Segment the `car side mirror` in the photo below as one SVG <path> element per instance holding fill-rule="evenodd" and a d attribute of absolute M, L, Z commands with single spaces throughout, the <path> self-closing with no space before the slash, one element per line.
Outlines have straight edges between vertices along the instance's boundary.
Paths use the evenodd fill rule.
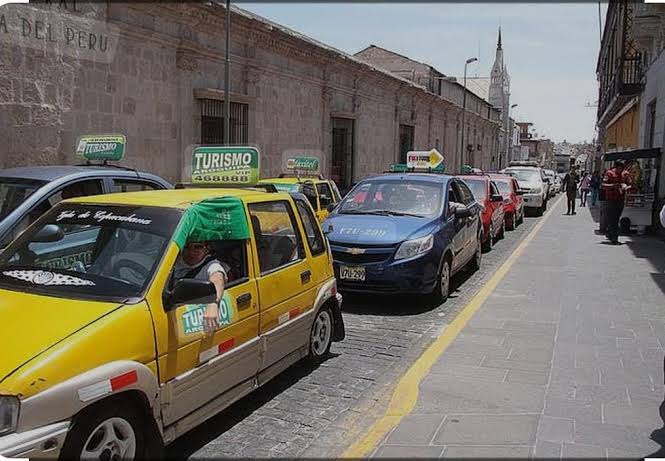
<path fill-rule="evenodd" d="M 179 279 L 176 283 L 172 291 L 165 293 L 164 308 L 168 311 L 176 308 L 182 305 L 191 304 L 208 304 L 216 301 L 217 294 L 215 286 L 211 282 L 192 279 Z"/>
<path fill-rule="evenodd" d="M 455 208 L 455 212 L 454 213 L 456 218 L 459 219 L 467 218 L 472 216 L 472 212 L 471 211 L 468 207 L 464 206 L 459 206 Z"/>
<path fill-rule="evenodd" d="M 503 196 L 501 195 L 495 194 L 491 196 L 491 201 L 494 202 L 503 202 Z"/>
<path fill-rule="evenodd" d="M 31 242 L 45 243 L 52 242 L 56 242 L 62 240 L 64 237 L 64 233 L 63 229 L 59 226 L 55 224 L 48 224 L 43 227 L 36 233 L 31 237 Z"/>

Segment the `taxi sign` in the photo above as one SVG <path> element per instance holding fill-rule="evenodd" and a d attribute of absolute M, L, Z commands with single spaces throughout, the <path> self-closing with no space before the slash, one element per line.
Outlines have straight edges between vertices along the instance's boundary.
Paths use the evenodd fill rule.
<path fill-rule="evenodd" d="M 78 138 L 76 153 L 77 157 L 88 160 L 120 161 L 123 158 L 126 144 L 126 137 L 123 135 L 83 135 Z"/>
<path fill-rule="evenodd" d="M 318 172 L 320 168 L 320 163 L 319 158 L 315 157 L 295 157 L 287 159 L 287 170 L 294 170 L 312 172 Z"/>
<path fill-rule="evenodd" d="M 192 163 L 192 183 L 203 184 L 238 185 L 254 185 L 258 183 L 260 170 L 260 155 L 257 148 L 248 146 L 238 147 L 227 147 L 203 146 L 194 149 Z"/>
<path fill-rule="evenodd" d="M 443 163 L 444 157 L 436 148 L 426 151 L 409 151 L 407 154 L 407 167 L 417 169 L 434 169 Z"/>
<path fill-rule="evenodd" d="M 445 173 L 445 165 L 442 164 L 432 169 L 422 169 L 424 168 L 417 169 L 407 166 L 407 164 L 396 163 L 389 166 L 389 172 L 392 173 L 418 172 L 439 173 Z"/>

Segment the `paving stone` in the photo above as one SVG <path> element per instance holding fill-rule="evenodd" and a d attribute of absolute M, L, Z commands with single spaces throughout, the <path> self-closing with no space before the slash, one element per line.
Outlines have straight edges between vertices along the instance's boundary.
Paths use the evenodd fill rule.
<path fill-rule="evenodd" d="M 564 443 L 562 451 L 562 459 L 585 458 L 606 459 L 607 456 L 605 448 L 598 446 L 579 444 L 572 444 Z"/>
<path fill-rule="evenodd" d="M 624 449 L 631 449 L 635 447 L 644 448 L 647 453 L 653 452 L 660 446 L 649 438 L 650 431 L 646 431 L 641 428 L 620 425 L 589 423 L 580 422 L 576 420 L 575 427 L 575 443 L 602 446 L 607 448 Z M 566 455 L 564 445 L 564 458 Z"/>
<path fill-rule="evenodd" d="M 481 445 L 485 444 L 494 445 L 529 445 L 535 442 L 538 420 L 538 415 L 493 415 L 489 414 L 479 415 L 461 415 L 449 414 L 438 432 L 434 437 L 433 442 L 440 445 L 463 444 Z"/>
<path fill-rule="evenodd" d="M 392 445 L 399 445 L 403 444 L 414 445 L 428 445 L 434 436 L 445 417 L 444 415 L 429 415 L 411 414 L 404 417 L 396 428 L 390 433 L 386 439 L 385 444 Z"/>
<path fill-rule="evenodd" d="M 573 442 L 573 420 L 566 418 L 559 418 L 547 416 L 542 416 L 539 421 L 537 436 L 538 440 L 553 442 Z"/>
<path fill-rule="evenodd" d="M 534 453 L 534 458 L 541 459 L 560 459 L 562 450 L 562 444 L 540 440 L 537 440 Z"/>
<path fill-rule="evenodd" d="M 499 458 L 518 459 L 524 459 L 529 457 L 531 450 L 531 446 L 466 446 L 446 446 L 442 457 L 450 459 L 468 458 L 481 459 L 495 459 Z"/>
<path fill-rule="evenodd" d="M 547 384 L 549 377 L 549 372 L 526 371 L 520 370 L 509 370 L 504 381 L 509 382 L 522 383 L 538 385 L 543 385 Z"/>
<path fill-rule="evenodd" d="M 569 418 L 575 420 L 575 422 L 601 423 L 602 411 L 600 402 L 588 402 L 572 400 L 568 400 L 548 397 L 545 401 L 544 415 L 562 418 Z"/>
<path fill-rule="evenodd" d="M 481 362 L 481 366 L 485 367 L 505 369 L 511 369 L 525 371 L 549 372 L 550 367 L 550 363 L 532 362 L 527 362 L 519 360 L 510 360 L 487 357 Z"/>
<path fill-rule="evenodd" d="M 399 459 L 412 458 L 440 458 L 444 448 L 440 446 L 419 446 L 415 445 L 411 446 L 407 445 L 399 446 L 401 445 L 382 445 L 371 458 L 395 458 Z"/>
<path fill-rule="evenodd" d="M 434 365 L 430 371 L 430 376 L 440 376 L 442 377 L 447 376 L 453 379 L 458 378 L 470 379 L 497 382 L 503 382 L 507 371 L 508 370 L 475 366 L 461 365 L 454 365 L 444 361 Z"/>
<path fill-rule="evenodd" d="M 633 402 L 633 405 L 626 405 L 614 403 L 609 403 L 603 404 L 603 422 L 609 424 L 641 427 L 654 429 L 662 426 L 663 422 L 660 416 L 658 405 L 653 405 L 635 404 L 638 402 Z"/>

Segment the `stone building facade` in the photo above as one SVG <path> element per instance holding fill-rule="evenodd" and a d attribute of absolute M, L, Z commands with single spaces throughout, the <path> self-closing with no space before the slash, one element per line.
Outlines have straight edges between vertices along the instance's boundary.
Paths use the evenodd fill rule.
<path fill-rule="evenodd" d="M 70 0 L 4 6 L 0 8 L 0 127 L 0 168 L 22 165 L 75 163 L 75 142 L 78 135 L 94 133 L 119 133 L 128 136 L 125 165 L 152 171 L 172 181 L 188 180 L 191 152 L 196 145 L 222 143 L 225 59 L 224 7 L 216 3 L 83 2 Z M 256 145 L 262 152 L 262 176 L 276 175 L 282 171 L 284 157 L 294 153 L 320 154 L 323 174 L 334 178 L 342 189 L 369 174 L 381 172 L 400 159 L 400 126 L 410 126 L 413 149 L 440 148 L 451 171 L 459 165 L 456 149 L 462 99 L 440 97 L 425 87 L 235 7 L 231 18 L 231 143 Z M 486 153 L 498 148 L 496 116 L 488 109 L 487 116 L 469 120 L 469 126 L 478 126 L 478 143 Z"/>

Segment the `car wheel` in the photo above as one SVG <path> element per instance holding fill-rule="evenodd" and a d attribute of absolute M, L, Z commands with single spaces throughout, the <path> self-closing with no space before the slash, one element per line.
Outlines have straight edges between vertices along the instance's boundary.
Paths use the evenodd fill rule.
<path fill-rule="evenodd" d="M 480 269 L 482 258 L 482 240 L 480 235 L 477 240 L 477 247 L 475 253 L 473 257 L 470 261 L 468 265 L 468 269 L 473 272 L 474 272 Z"/>
<path fill-rule="evenodd" d="M 489 233 L 487 237 L 483 242 L 482 248 L 484 252 L 488 252 L 491 251 L 493 244 L 494 236 L 493 225 L 490 224 Z"/>
<path fill-rule="evenodd" d="M 87 408 L 76 417 L 62 448 L 60 459 L 68 460 L 90 459 L 111 460 L 118 459 L 127 460 L 140 459 L 146 457 L 146 446 L 144 434 L 144 422 L 140 414 L 126 402 L 120 402 L 116 400 L 111 403 L 103 403 Z"/>
<path fill-rule="evenodd" d="M 328 355 L 332 344 L 333 322 L 332 314 L 330 310 L 327 306 L 323 306 L 317 314 L 312 325 L 310 336 L 309 358 L 311 363 L 316 365 L 322 362 Z"/>
<path fill-rule="evenodd" d="M 517 226 L 516 212 L 515 212 L 511 214 L 509 219 L 508 221 L 508 225 L 505 227 L 509 230 L 514 230 Z"/>
<path fill-rule="evenodd" d="M 506 227 L 505 222 L 505 218 L 503 218 L 501 224 L 501 228 L 498 234 L 498 240 L 503 240 L 505 237 L 505 233 Z"/>
<path fill-rule="evenodd" d="M 445 258 L 443 262 L 436 285 L 434 291 L 430 295 L 430 300 L 433 305 L 438 305 L 444 303 L 448 297 L 450 288 L 451 266 L 449 259 Z"/>

